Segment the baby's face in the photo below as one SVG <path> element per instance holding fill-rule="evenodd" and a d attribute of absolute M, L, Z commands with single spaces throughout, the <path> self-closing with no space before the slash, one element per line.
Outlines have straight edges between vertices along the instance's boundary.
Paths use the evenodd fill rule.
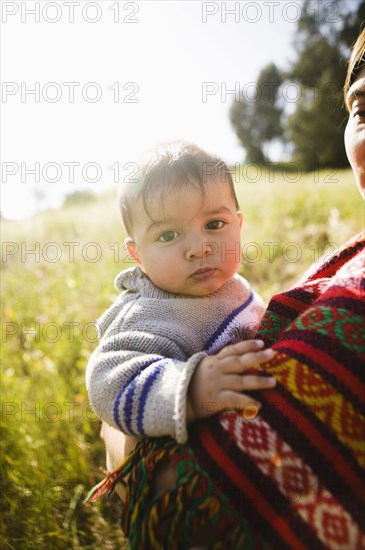
<path fill-rule="evenodd" d="M 160 196 L 148 205 L 149 216 L 145 211 L 141 199 L 133 209 L 133 238 L 138 260 L 143 270 L 156 286 L 168 292 L 193 296 L 203 296 L 216 291 L 233 276 L 239 267 L 241 254 L 240 231 L 242 220 L 241 213 L 237 212 L 228 182 L 220 183 L 208 180 L 205 195 L 198 189 L 191 185 L 187 185 L 178 190 L 168 191 L 161 202 Z"/>

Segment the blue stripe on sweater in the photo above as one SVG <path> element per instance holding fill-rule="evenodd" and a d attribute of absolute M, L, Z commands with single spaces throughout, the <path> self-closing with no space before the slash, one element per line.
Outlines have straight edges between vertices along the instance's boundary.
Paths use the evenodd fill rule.
<path fill-rule="evenodd" d="M 149 375 L 144 382 L 139 401 L 138 405 L 137 420 L 137 428 L 138 434 L 145 435 L 143 428 L 143 418 L 144 410 L 148 394 L 149 393 L 159 374 L 164 367 L 166 363 L 162 361 L 157 365 Z"/>
<path fill-rule="evenodd" d="M 236 316 L 246 308 L 247 308 L 252 301 L 254 296 L 252 290 L 247 300 L 228 315 L 221 324 L 203 348 L 206 352 L 225 329 L 226 329 L 234 317 Z"/>
<path fill-rule="evenodd" d="M 123 386 L 119 392 L 115 401 L 113 410 L 115 423 L 122 432 L 128 431 L 133 434 L 136 435 L 131 427 L 132 419 L 133 399 L 138 379 L 140 375 L 140 373 L 136 378 L 129 381 Z M 120 421 L 119 412 L 121 399 L 125 393 L 126 398 L 125 403 L 123 409 L 123 416 L 125 420 L 125 426 L 123 427 Z M 140 368 L 142 371 L 149 366 L 154 363 L 160 361 L 161 357 L 148 362 Z"/>
<path fill-rule="evenodd" d="M 123 413 L 126 429 L 130 433 L 134 434 L 134 432 L 131 428 L 131 422 L 133 403 L 133 399 L 136 387 L 138 376 L 126 387 L 125 393 L 125 400 Z"/>

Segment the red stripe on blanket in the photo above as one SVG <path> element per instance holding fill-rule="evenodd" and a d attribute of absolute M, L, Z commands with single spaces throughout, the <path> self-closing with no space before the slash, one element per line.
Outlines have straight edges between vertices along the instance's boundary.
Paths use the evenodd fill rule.
<path fill-rule="evenodd" d="M 290 340 L 290 334 L 283 344 L 286 350 L 290 349 L 294 351 L 293 357 L 298 353 L 300 353 L 309 358 L 315 357 L 315 361 L 319 364 L 322 369 L 327 371 L 333 375 L 344 385 L 361 401 L 364 399 L 365 389 L 365 385 L 357 377 L 353 376 L 351 370 L 344 367 L 333 358 L 333 356 L 318 348 L 310 345 L 305 342 L 298 340 Z M 274 344 L 273 349 L 280 349 L 280 345 L 276 347 Z"/>
<path fill-rule="evenodd" d="M 358 252 L 361 252 L 364 247 L 364 236 L 365 235 L 361 234 L 352 239 L 350 243 L 347 243 L 347 248 L 342 249 L 327 260 L 321 269 L 319 269 L 314 278 L 316 278 L 320 275 L 322 277 L 331 277 L 335 273 L 347 262 L 349 258 L 356 256 Z"/>
<path fill-rule="evenodd" d="M 273 302 L 281 304 L 297 312 L 301 312 L 309 307 L 309 304 L 306 303 L 301 300 L 296 299 L 293 297 L 288 295 L 288 293 L 282 293 L 284 294 L 279 294 L 274 296 L 273 298 Z"/>
<path fill-rule="evenodd" d="M 364 480 L 357 476 L 353 470 L 342 456 L 330 442 L 302 415 L 298 409 L 291 406 L 281 395 L 276 392 L 267 391 L 265 395 L 267 402 L 277 409 L 281 415 L 284 410 L 285 415 L 290 422 L 295 426 L 295 430 L 302 434 L 316 447 L 321 450 L 321 453 L 338 473 L 342 477 L 350 484 L 354 493 L 357 494 L 360 500 L 365 502 L 365 487 Z"/>
<path fill-rule="evenodd" d="M 248 478 L 244 476 L 242 472 L 223 450 L 222 448 L 218 446 L 211 435 L 209 429 L 205 426 L 200 427 L 200 434 L 202 445 L 209 449 L 210 455 L 219 466 L 232 481 L 234 485 L 238 486 L 242 492 L 250 500 L 255 503 L 255 508 L 265 519 L 268 524 L 272 526 L 289 545 L 297 550 L 301 549 L 306 550 L 307 548 L 296 536 L 292 531 L 289 526 L 280 515 L 278 515 L 268 502 L 264 499 L 262 494 Z"/>
<path fill-rule="evenodd" d="M 347 288 L 342 286 L 337 286 L 334 281 L 332 286 L 328 288 L 325 301 L 326 303 L 333 298 L 334 299 L 343 301 L 346 304 L 348 311 L 356 313 L 351 307 L 353 303 L 359 299 L 361 300 L 364 296 L 364 290 L 361 286 L 362 277 L 358 275 L 353 278 L 354 284 L 351 288 Z M 318 302 L 319 306 L 321 303 L 321 299 L 319 296 Z M 340 299 L 339 297 L 339 288 L 341 293 Z M 348 300 L 352 300 L 349 304 Z"/>

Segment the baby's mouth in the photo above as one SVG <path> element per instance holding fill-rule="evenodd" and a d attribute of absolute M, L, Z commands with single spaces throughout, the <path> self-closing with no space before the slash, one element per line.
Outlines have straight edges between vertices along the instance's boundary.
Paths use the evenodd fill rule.
<path fill-rule="evenodd" d="M 216 271 L 215 269 L 206 267 L 207 268 L 202 268 L 195 271 L 191 276 L 191 278 L 195 279 L 200 280 L 208 278 L 213 275 Z"/>

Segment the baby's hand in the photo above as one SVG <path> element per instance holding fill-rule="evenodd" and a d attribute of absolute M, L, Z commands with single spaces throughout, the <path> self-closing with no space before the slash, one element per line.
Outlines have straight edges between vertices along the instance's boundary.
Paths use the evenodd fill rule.
<path fill-rule="evenodd" d="M 262 350 L 264 343 L 260 340 L 249 340 L 224 347 L 218 354 L 205 357 L 196 368 L 189 385 L 187 400 L 187 421 L 190 422 L 199 418 L 210 416 L 222 410 L 241 410 L 250 403 L 253 404 L 253 399 L 241 392 L 247 390 L 260 390 L 272 388 L 276 383 L 275 378 L 271 378 L 246 374 L 245 371 L 253 368 L 273 358 L 276 353 L 270 349 Z"/>

